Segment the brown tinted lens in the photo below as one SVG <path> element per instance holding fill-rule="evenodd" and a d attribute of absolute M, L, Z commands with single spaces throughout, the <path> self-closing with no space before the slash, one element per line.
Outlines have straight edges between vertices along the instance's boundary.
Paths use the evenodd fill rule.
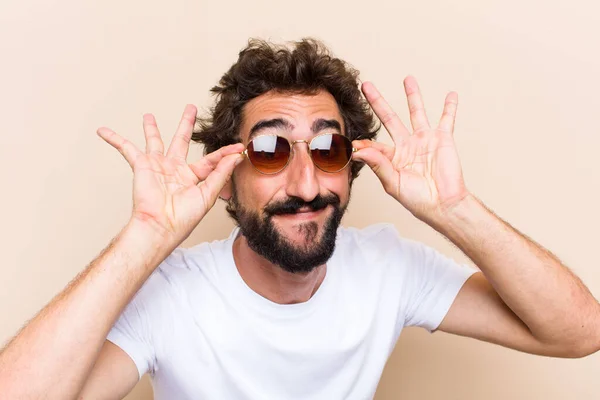
<path fill-rule="evenodd" d="M 352 145 L 350 140 L 345 136 L 338 134 L 323 134 L 315 137 L 310 144 L 311 156 L 316 166 L 320 169 L 326 172 L 337 172 L 344 168 L 349 163 L 352 153 Z"/>
<path fill-rule="evenodd" d="M 267 174 L 273 174 L 282 170 L 287 164 L 290 154 L 290 147 L 289 143 L 285 138 L 273 135 L 265 135 L 253 139 L 249 144 L 247 148 L 247 154 L 249 159 L 254 167 L 261 172 Z"/>

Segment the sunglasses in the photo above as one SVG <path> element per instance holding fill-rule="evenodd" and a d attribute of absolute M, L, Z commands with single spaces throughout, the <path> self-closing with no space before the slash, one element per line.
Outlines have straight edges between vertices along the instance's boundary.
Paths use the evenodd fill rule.
<path fill-rule="evenodd" d="M 315 166 L 322 171 L 329 173 L 335 173 L 341 171 L 350 163 L 352 154 L 356 149 L 352 147 L 352 143 L 346 136 L 336 133 L 325 133 L 313 137 L 310 141 L 302 140 L 296 140 L 291 142 L 284 137 L 276 135 L 261 135 L 251 140 L 242 154 L 246 156 L 254 168 L 261 173 L 266 174 L 275 174 L 283 170 L 288 164 L 292 156 L 292 148 L 295 143 L 307 143 L 310 156 Z"/>

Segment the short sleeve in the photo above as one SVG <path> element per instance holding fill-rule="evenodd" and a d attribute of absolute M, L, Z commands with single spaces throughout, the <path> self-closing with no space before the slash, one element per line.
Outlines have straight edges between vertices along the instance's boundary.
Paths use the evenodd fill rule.
<path fill-rule="evenodd" d="M 119 347 L 129 355 L 136 365 L 140 378 L 147 372 L 154 374 L 156 370 L 156 338 L 160 336 L 160 332 L 154 332 L 164 324 L 168 297 L 168 279 L 166 279 L 161 264 L 153 273 L 129 303 L 119 317 L 108 334 L 107 339 Z"/>
<path fill-rule="evenodd" d="M 122 349 L 133 361 L 137 367 L 140 379 L 146 372 L 151 371 L 153 365 L 154 355 L 153 347 L 148 339 L 150 335 L 146 330 L 148 324 L 143 306 L 134 298 L 127 306 L 118 319 L 108 334 L 107 339 Z"/>
<path fill-rule="evenodd" d="M 478 270 L 465 264 L 460 264 L 430 247 L 414 241 L 402 239 L 403 259 L 403 269 L 403 304 L 401 308 L 405 315 L 398 320 L 404 321 L 404 326 L 421 326 L 431 332 L 436 330 L 449 310 L 460 290 L 469 277 Z"/>

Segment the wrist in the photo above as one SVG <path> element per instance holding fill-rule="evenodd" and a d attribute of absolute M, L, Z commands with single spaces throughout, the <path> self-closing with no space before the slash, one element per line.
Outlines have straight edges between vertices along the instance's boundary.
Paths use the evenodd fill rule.
<path fill-rule="evenodd" d="M 124 227 L 119 235 L 119 241 L 125 241 L 129 247 L 145 254 L 150 255 L 154 254 L 165 257 L 177 247 L 180 243 L 175 240 L 174 236 L 163 229 L 150 223 L 152 222 L 143 221 L 133 216 Z"/>
<path fill-rule="evenodd" d="M 458 201 L 448 205 L 441 210 L 431 224 L 437 231 L 447 236 L 458 229 L 476 224 L 479 219 L 480 221 L 485 213 L 485 208 L 481 202 L 476 197 L 470 193 L 468 193 Z"/>

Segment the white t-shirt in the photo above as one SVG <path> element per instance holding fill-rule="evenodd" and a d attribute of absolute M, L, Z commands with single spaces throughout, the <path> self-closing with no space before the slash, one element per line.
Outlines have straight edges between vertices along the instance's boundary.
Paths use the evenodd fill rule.
<path fill-rule="evenodd" d="M 232 244 L 238 232 L 237 227 L 228 239 L 200 244 L 188 249 L 178 248 L 157 268 L 124 311 L 108 335 L 108 339 L 126 352 L 136 364 L 140 377 L 146 372 L 150 373 L 156 400 L 170 399 L 286 399 L 369 399 L 374 396 L 382 371 L 403 327 L 420 326 L 432 332 L 439 326 L 464 282 L 476 270 L 466 265 L 460 265 L 423 244 L 400 237 L 392 225 L 378 224 L 362 229 L 339 227 L 334 254 L 327 263 L 326 276 L 315 294 L 307 302 L 289 305 L 277 304 L 259 295 L 246 285 L 234 264 Z"/>

